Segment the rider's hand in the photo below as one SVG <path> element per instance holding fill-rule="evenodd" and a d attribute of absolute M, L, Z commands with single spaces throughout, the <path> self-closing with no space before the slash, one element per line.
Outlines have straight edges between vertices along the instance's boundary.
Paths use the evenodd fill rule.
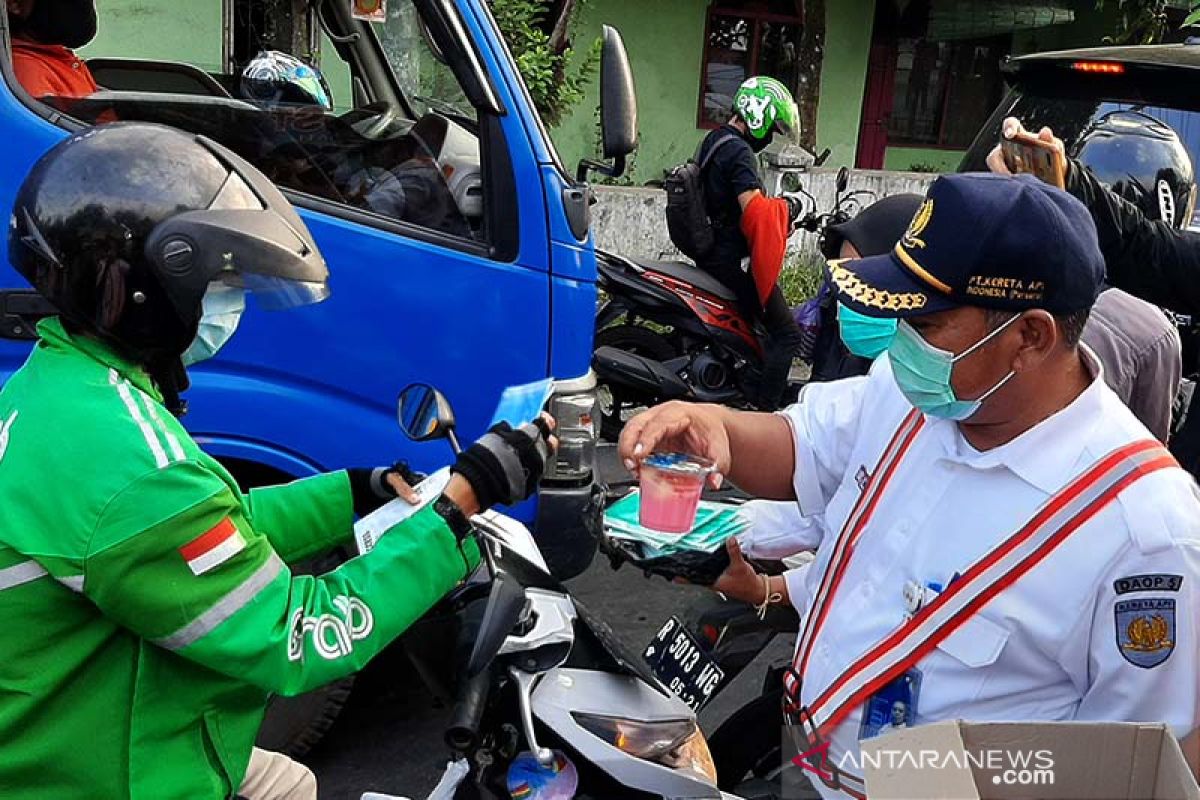
<path fill-rule="evenodd" d="M 716 471 L 710 475 L 709 481 L 713 488 L 719 488 L 730 467 L 730 444 L 722 416 L 723 410 L 719 406 L 671 401 L 648 410 L 636 416 L 627 423 L 619 439 L 618 452 L 626 468 L 635 475 L 639 474 L 641 462 L 654 452 L 682 452 L 710 459 L 716 464 Z"/>
<path fill-rule="evenodd" d="M 381 467 L 373 469 L 363 468 L 351 468 L 347 469 L 355 512 L 361 516 L 368 514 L 394 498 L 399 497 L 411 504 L 417 504 L 418 498 L 412 486 L 421 481 L 424 476 L 414 471 L 402 460 L 389 467 Z"/>
<path fill-rule="evenodd" d="M 470 486 L 479 510 L 485 510 L 498 503 L 514 504 L 528 497 L 536 490 L 551 455 L 557 448 L 557 439 L 553 434 L 555 420 L 544 412 L 537 420 L 514 429 L 506 423 L 498 423 L 469 448 L 460 454 L 451 469 L 455 476 L 461 476 Z M 465 514 L 468 509 L 458 502 Z"/>
<path fill-rule="evenodd" d="M 988 155 L 986 161 L 988 168 L 994 173 L 1004 175 L 1013 175 L 1007 165 L 1000 145 L 998 144 Z M 1051 143 L 1061 155 L 1068 171 L 1070 167 L 1070 161 L 1065 156 L 1065 146 L 1062 140 L 1056 137 L 1049 127 L 1044 127 L 1038 132 L 1037 137 L 1045 142 Z M 1002 136 L 1006 139 L 1011 139 L 1024 130 L 1021 121 L 1014 117 L 1006 117 L 1002 124 Z"/>
<path fill-rule="evenodd" d="M 729 565 L 712 585 L 712 589 L 731 598 L 755 605 L 760 605 L 764 599 L 764 584 L 762 578 L 744 558 L 736 537 L 730 537 L 726 542 L 726 547 L 729 557 Z"/>

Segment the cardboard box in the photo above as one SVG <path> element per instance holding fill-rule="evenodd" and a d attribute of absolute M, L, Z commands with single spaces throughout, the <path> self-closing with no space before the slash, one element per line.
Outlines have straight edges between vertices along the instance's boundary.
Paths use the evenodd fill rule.
<path fill-rule="evenodd" d="M 861 758 L 870 800 L 1013 800 L 1200 800 L 1200 791 L 1177 741 L 1165 725 L 1144 723 L 980 723 L 949 721 L 894 731 L 863 743 Z"/>

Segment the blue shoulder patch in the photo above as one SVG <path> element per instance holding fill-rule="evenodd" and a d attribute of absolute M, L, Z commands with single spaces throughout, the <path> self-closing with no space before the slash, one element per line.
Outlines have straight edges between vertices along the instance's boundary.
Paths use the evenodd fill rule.
<path fill-rule="evenodd" d="M 1172 574 L 1143 574 L 1123 577 L 1114 580 L 1114 589 L 1117 595 L 1145 591 L 1178 591 L 1181 587 L 1183 576 Z"/>
<path fill-rule="evenodd" d="M 1165 662 L 1175 648 L 1176 624 L 1176 600 L 1169 598 L 1149 598 L 1116 602 L 1114 609 L 1115 629 L 1118 649 L 1129 663 L 1142 668 L 1153 668 Z"/>

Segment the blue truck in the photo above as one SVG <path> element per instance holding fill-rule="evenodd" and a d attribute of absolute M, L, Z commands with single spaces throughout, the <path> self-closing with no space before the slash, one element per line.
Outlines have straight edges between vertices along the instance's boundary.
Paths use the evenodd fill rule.
<path fill-rule="evenodd" d="M 118 119 L 167 124 L 220 141 L 257 166 L 285 191 L 309 226 L 329 265 L 332 297 L 320 304 L 277 314 L 250 306 L 233 341 L 217 357 L 192 370 L 184 423 L 205 449 L 223 461 L 244 486 L 271 484 L 341 467 L 387 465 L 401 458 L 426 471 L 446 461 L 444 444 L 416 445 L 402 435 L 396 421 L 396 394 L 412 381 L 434 383 L 452 400 L 464 438 L 483 433 L 504 387 L 554 377 L 550 409 L 559 420 L 561 448 L 536 498 L 511 512 L 531 526 L 552 570 L 565 579 L 583 572 L 595 554 L 603 494 L 594 472 L 596 381 L 590 370 L 597 289 L 587 172 L 619 173 L 636 144 L 636 104 L 628 61 L 618 32 L 605 29 L 601 67 L 603 162 L 582 162 L 574 175 L 563 166 L 485 0 L 148 0 L 101 0 L 98 42 L 80 53 L 100 90 L 83 97 L 32 97 L 16 78 L 6 17 L 0 11 L 0 128 L 0 213 L 8 216 L 16 190 L 35 159 L 73 130 Z M 346 681 L 299 698 L 274 702 L 259 743 L 299 755 L 323 735 L 350 691 Z M 34 341 L 36 320 L 54 312 L 7 263 L 0 263 L 0 383 L 23 363 Z M 296 56 L 315 69 L 292 84 L 248 80 L 247 65 L 271 51 Z"/>
<path fill-rule="evenodd" d="M 332 296 L 324 303 L 281 315 L 249 307 L 235 339 L 214 359 L 192 370 L 185 423 L 197 440 L 248 485 L 273 483 L 345 466 L 388 464 L 401 457 L 426 470 L 446 460 L 442 447 L 411 444 L 400 433 L 394 416 L 397 391 L 414 380 L 436 384 L 453 401 L 464 437 L 481 434 L 504 387 L 550 377 L 558 380 L 549 408 L 561 421 L 563 446 L 537 498 L 514 512 L 532 526 L 554 570 L 564 578 L 580 573 L 594 556 L 600 492 L 593 473 L 595 381 L 590 371 L 597 280 L 585 172 L 590 168 L 615 172 L 636 143 L 636 114 L 628 62 L 618 33 L 606 30 L 602 68 L 605 163 L 585 164 L 573 175 L 562 164 L 484 0 L 391 0 L 387 4 L 334 0 L 201 0 L 158 4 L 155 24 L 137 21 L 157 4 L 99 3 L 100 39 L 111 45 L 85 61 L 101 90 L 82 98 L 30 97 L 4 53 L 0 109 L 5 154 L 0 160 L 0 213 L 7 215 L 16 189 L 33 162 L 54 143 L 84 125 L 124 119 L 157 122 L 211 137 L 246 157 L 286 191 L 311 229 L 330 267 Z M 6 263 L 0 265 L 0 382 L 23 363 L 46 305 Z M 325 95 L 247 80 L 244 66 L 265 50 L 293 54 L 311 64 Z M 219 57 L 201 64 L 141 55 L 165 35 Z M 375 22 L 356 8 L 379 6 Z"/>

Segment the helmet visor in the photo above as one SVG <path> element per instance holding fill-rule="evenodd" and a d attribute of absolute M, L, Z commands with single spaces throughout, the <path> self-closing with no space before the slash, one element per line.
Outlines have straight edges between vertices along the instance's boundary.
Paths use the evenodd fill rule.
<path fill-rule="evenodd" d="M 789 106 L 788 113 L 780 113 L 776 118 L 774 126 L 777 138 L 783 145 L 801 145 L 801 133 L 799 121 L 800 120 L 798 107 L 794 103 Z"/>
<path fill-rule="evenodd" d="M 247 270 L 242 273 L 242 282 L 246 290 L 252 294 L 257 304 L 265 310 L 273 311 L 320 303 L 331 295 L 326 281 L 315 282 L 301 281 Z"/>
<path fill-rule="evenodd" d="M 316 245 L 301 219 L 275 186 L 235 154 L 201 137 L 200 141 L 231 168 L 227 178 L 205 209 L 178 214 L 156 226 L 146 245 L 148 254 L 162 264 L 163 270 L 176 276 L 167 292 L 185 317 L 208 281 L 218 281 L 243 288 L 254 295 L 258 306 L 272 311 L 320 302 L 329 296 L 328 271 Z"/>

